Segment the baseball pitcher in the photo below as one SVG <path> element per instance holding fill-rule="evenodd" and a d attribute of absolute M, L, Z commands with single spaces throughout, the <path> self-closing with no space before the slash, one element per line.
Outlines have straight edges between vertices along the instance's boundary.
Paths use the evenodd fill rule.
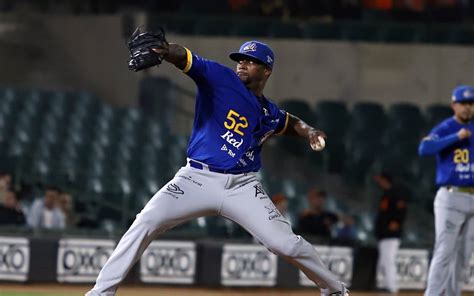
<path fill-rule="evenodd" d="M 192 79 L 197 85 L 197 91 L 193 128 L 187 151 L 187 164 L 178 171 L 173 179 L 157 192 L 137 216 L 135 221 L 121 239 L 113 253 L 101 271 L 93 289 L 85 295 L 92 296 L 101 295 L 114 296 L 118 286 L 133 265 L 138 260 L 151 241 L 167 230 L 190 219 L 207 215 L 219 215 L 238 223 L 269 249 L 298 267 L 321 288 L 322 295 L 349 295 L 348 290 L 324 265 L 314 247 L 300 236 L 293 233 L 290 224 L 278 211 L 255 176 L 261 165 L 260 153 L 263 144 L 271 135 L 295 135 L 306 139 L 314 150 L 323 150 L 325 133 L 315 129 L 293 115 L 281 110 L 263 94 L 264 87 L 273 70 L 275 58 L 270 46 L 257 41 L 250 41 L 243 44 L 238 52 L 231 53 L 229 57 L 237 63 L 235 71 L 216 62 L 204 58 L 177 44 L 169 44 L 164 37 L 164 31 L 158 33 L 137 31 L 133 34 L 129 44 L 131 55 L 129 69 L 136 71 L 159 64 L 164 60 L 174 65 Z"/>
<path fill-rule="evenodd" d="M 419 155 L 436 155 L 437 167 L 436 182 L 439 187 L 434 202 L 435 224 L 436 238 L 433 257 L 430 266 L 425 296 L 456 296 L 461 295 L 463 284 L 466 278 L 466 271 L 473 248 L 474 218 L 474 140 L 472 133 L 474 126 L 472 119 L 474 112 L 474 86 L 460 86 L 453 90 L 452 99 L 452 108 L 454 112 L 454 116 L 445 120 L 435 127 L 425 139 L 419 145 Z"/>

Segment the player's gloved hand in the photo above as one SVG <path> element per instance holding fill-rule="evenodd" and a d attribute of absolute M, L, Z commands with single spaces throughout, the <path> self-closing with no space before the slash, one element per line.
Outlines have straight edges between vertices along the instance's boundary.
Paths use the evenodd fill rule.
<path fill-rule="evenodd" d="M 129 39 L 127 43 L 130 53 L 130 58 L 128 64 L 129 69 L 136 72 L 156 65 L 160 65 L 163 59 L 164 59 L 168 52 L 169 45 L 166 39 L 164 30 L 161 27 L 159 32 L 146 31 L 142 32 L 140 28 L 137 28 Z M 160 53 L 151 49 L 156 49 L 161 50 Z"/>
<path fill-rule="evenodd" d="M 312 130 L 308 132 L 308 137 L 310 144 L 311 148 L 316 151 L 320 151 L 324 149 L 326 140 L 327 138 L 326 134 L 322 131 L 320 130 L 312 129 Z"/>
<path fill-rule="evenodd" d="M 469 129 L 463 128 L 461 129 L 457 132 L 457 134 L 459 139 L 461 140 L 471 137 L 472 133 Z"/>

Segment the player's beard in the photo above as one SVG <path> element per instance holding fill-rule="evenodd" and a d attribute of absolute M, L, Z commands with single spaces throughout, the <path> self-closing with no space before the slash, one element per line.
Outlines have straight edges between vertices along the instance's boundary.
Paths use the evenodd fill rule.
<path fill-rule="evenodd" d="M 470 122 L 472 118 L 472 114 L 467 112 L 465 113 L 460 113 L 462 114 L 458 115 L 458 119 L 463 123 L 468 123 Z"/>
<path fill-rule="evenodd" d="M 244 75 L 240 76 L 239 74 L 239 77 L 242 83 L 247 86 L 251 83 L 251 80 L 249 76 L 248 75 Z"/>

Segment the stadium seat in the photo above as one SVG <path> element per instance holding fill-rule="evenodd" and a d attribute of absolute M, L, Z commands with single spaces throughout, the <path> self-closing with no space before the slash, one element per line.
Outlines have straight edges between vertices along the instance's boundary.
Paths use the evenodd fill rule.
<path fill-rule="evenodd" d="M 425 113 L 426 127 L 429 129 L 433 128 L 433 127 L 449 117 L 453 116 L 453 110 L 448 105 L 436 104 L 432 104 L 434 105 L 429 105 L 426 109 Z"/>
<path fill-rule="evenodd" d="M 301 38 L 303 34 L 302 31 L 302 27 L 300 24 L 296 23 L 290 23 L 274 22 L 270 27 L 269 29 L 268 36 L 272 37 L 283 38 Z"/>
<path fill-rule="evenodd" d="M 140 81 L 139 90 L 139 104 L 145 114 L 153 118 L 163 124 L 169 124 L 167 114 L 170 114 L 173 109 L 172 104 L 175 90 L 172 85 L 169 79 L 160 77 L 150 76 L 151 77 L 146 77 Z"/>
<path fill-rule="evenodd" d="M 304 38 L 315 39 L 330 40 L 339 39 L 341 36 L 341 27 L 337 24 L 332 24 L 319 23 L 315 24 L 309 24 L 305 26 L 302 33 Z"/>
<path fill-rule="evenodd" d="M 343 174 L 346 178 L 351 184 L 357 184 L 362 185 L 365 180 L 365 176 L 369 173 L 370 168 L 376 158 L 373 156 L 383 153 L 383 146 L 381 141 L 373 140 L 372 141 L 362 138 L 357 138 L 355 139 L 350 139 L 348 143 L 346 149 L 346 160 Z"/>
<path fill-rule="evenodd" d="M 2 104 L 6 102 L 10 102 L 14 100 L 15 96 L 15 92 L 14 89 L 6 87 L 0 87 L 0 104 Z"/>
<path fill-rule="evenodd" d="M 388 136 L 392 138 L 396 138 L 401 141 L 408 140 L 410 141 L 413 140 L 419 141 L 421 138 L 421 134 L 424 128 L 425 124 L 424 119 L 420 110 L 416 105 L 409 103 L 398 103 L 390 106 L 388 114 L 389 121 L 388 132 Z"/>
<path fill-rule="evenodd" d="M 181 16 L 172 15 L 168 16 L 151 14 L 147 14 L 147 27 L 152 30 L 157 31 L 159 30 L 159 27 L 163 27 L 166 33 L 171 33 L 191 35 L 194 34 L 194 27 L 196 24 L 196 17 L 188 16 L 185 17 Z"/>
<path fill-rule="evenodd" d="M 269 35 L 269 29 L 272 25 L 272 21 L 268 20 L 256 19 L 246 19 L 241 21 L 236 22 L 233 28 L 233 35 L 249 37 L 261 37 Z"/>
<path fill-rule="evenodd" d="M 351 112 L 351 123 L 349 131 L 353 139 L 380 140 L 382 137 L 385 131 L 387 123 L 387 118 L 385 112 L 381 104 L 373 103 L 366 102 L 364 103 L 356 103 L 353 108 Z"/>
<path fill-rule="evenodd" d="M 418 37 L 417 26 L 400 24 L 388 24 L 380 26 L 379 40 L 383 42 L 404 43 L 410 43 L 418 41 Z"/>
<path fill-rule="evenodd" d="M 171 139 L 171 143 L 167 146 L 172 147 L 167 151 L 168 155 L 169 166 L 172 171 L 177 171 L 182 166 L 186 165 L 186 155 L 187 155 L 186 151 L 189 139 L 189 135 L 174 135 Z"/>
<path fill-rule="evenodd" d="M 368 23 L 344 23 L 342 27 L 341 35 L 341 39 L 345 40 L 354 41 L 374 41 L 378 40 L 379 32 L 379 25 Z"/>
<path fill-rule="evenodd" d="M 235 21 L 231 19 L 227 18 L 203 18 L 198 20 L 194 26 L 194 33 L 198 35 L 209 36 L 229 36 L 232 31 L 232 26 L 234 25 Z"/>
<path fill-rule="evenodd" d="M 450 34 L 450 38 L 449 40 L 453 43 L 465 45 L 470 45 L 474 44 L 474 30 L 470 27 L 466 27 L 468 26 L 461 27 L 457 26 L 455 29 L 451 30 Z"/>
<path fill-rule="evenodd" d="M 454 43 L 455 41 L 453 31 L 457 30 L 456 26 L 447 25 L 443 24 L 444 25 L 434 25 L 430 27 L 427 31 L 427 42 L 437 44 L 445 44 Z"/>
<path fill-rule="evenodd" d="M 327 141 L 326 148 L 322 151 L 323 161 L 323 166 L 326 171 L 330 173 L 341 173 L 344 169 L 345 164 L 346 160 L 346 153 L 345 144 L 343 139 L 334 138 Z"/>
<path fill-rule="evenodd" d="M 280 108 L 292 114 L 296 114 L 303 120 L 309 124 L 314 126 L 316 122 L 315 114 L 312 111 L 312 109 L 308 102 L 300 99 L 289 99 L 284 101 L 280 104 Z M 311 151 L 307 150 L 307 143 L 300 139 L 296 140 L 288 137 L 278 137 L 277 140 L 278 144 L 287 151 L 293 154 L 302 156 Z"/>
<path fill-rule="evenodd" d="M 321 101 L 316 104 L 315 109 L 315 114 L 317 121 L 316 126 L 322 130 L 325 131 L 329 138 L 336 137 L 344 137 L 350 125 L 350 117 L 347 110 L 346 106 L 343 102 L 329 101 Z"/>

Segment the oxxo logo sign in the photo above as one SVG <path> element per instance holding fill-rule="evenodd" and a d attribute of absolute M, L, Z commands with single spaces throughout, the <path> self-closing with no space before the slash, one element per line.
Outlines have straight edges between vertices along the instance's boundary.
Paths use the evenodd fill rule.
<path fill-rule="evenodd" d="M 141 258 L 140 265 L 140 277 L 143 282 L 154 283 L 167 283 L 190 284 L 194 283 L 195 272 L 196 268 L 196 250 L 195 243 L 191 242 L 167 241 L 153 241 L 145 251 Z"/>
<path fill-rule="evenodd" d="M 94 282 L 100 271 L 110 256 L 115 246 L 115 242 L 112 240 L 99 240 L 77 239 L 62 239 L 59 243 L 57 266 L 57 278 L 59 282 Z"/>
<path fill-rule="evenodd" d="M 26 281 L 29 269 L 30 255 L 29 240 L 22 238 L 0 237 L 0 280 L 19 281 Z"/>
<path fill-rule="evenodd" d="M 237 286 L 241 285 L 248 286 L 256 285 L 269 286 L 274 286 L 276 282 L 277 268 L 277 256 L 266 249 L 265 247 L 257 245 L 256 246 L 250 245 L 231 244 L 227 245 L 224 245 L 222 257 L 221 276 L 222 285 L 231 286 Z"/>
<path fill-rule="evenodd" d="M 428 271 L 428 250 L 406 249 L 399 249 L 396 260 L 397 270 L 397 278 L 399 289 L 424 289 L 426 283 Z M 384 277 L 382 273 L 378 271 L 377 276 L 377 287 L 383 288 Z"/>
<path fill-rule="evenodd" d="M 328 267 L 330 271 L 338 277 L 338 279 L 344 282 L 350 287 L 352 279 L 353 261 L 353 252 L 351 248 L 343 247 L 335 247 L 319 246 L 315 246 L 316 249 L 325 265 Z M 307 275 L 300 271 L 300 285 L 307 286 L 315 286 L 315 283 L 305 276 Z"/>

